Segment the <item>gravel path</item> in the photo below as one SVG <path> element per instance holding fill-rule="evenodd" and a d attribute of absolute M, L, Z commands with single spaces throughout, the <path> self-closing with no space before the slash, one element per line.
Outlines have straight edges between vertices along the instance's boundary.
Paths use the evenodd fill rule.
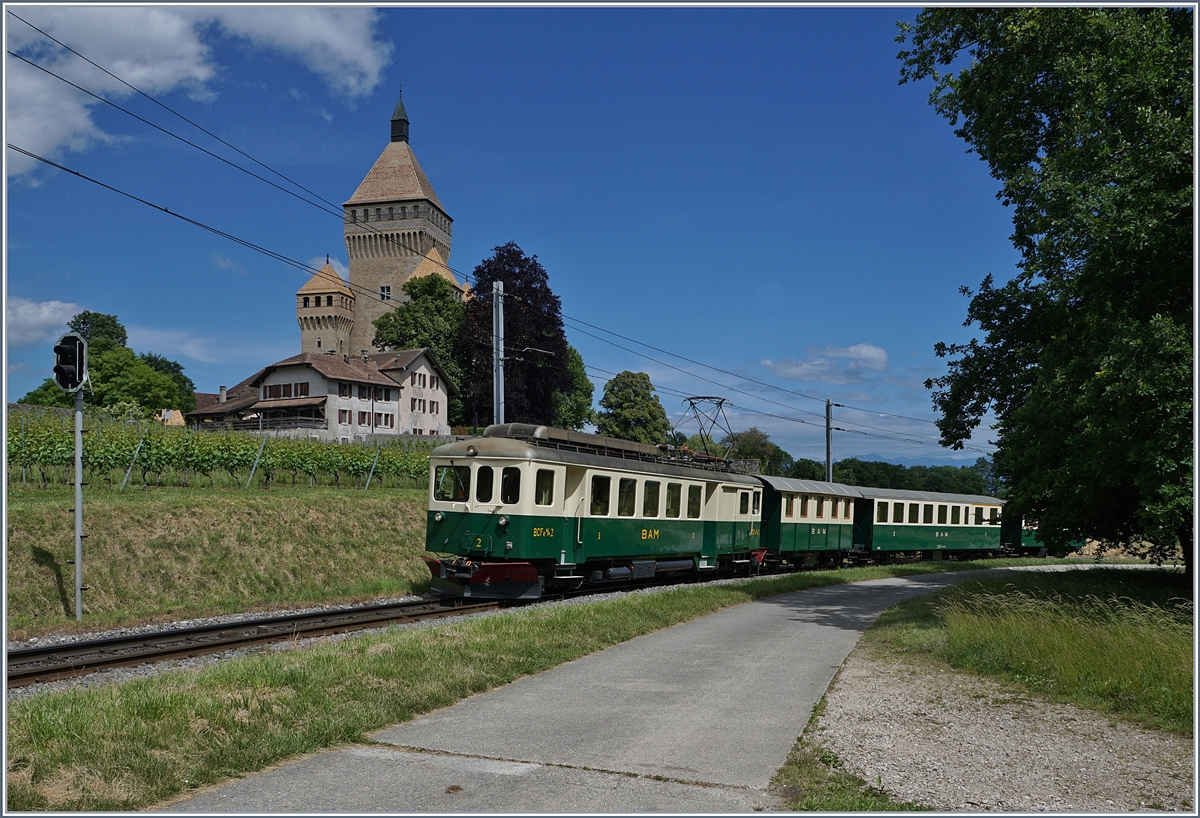
<path fill-rule="evenodd" d="M 1093 712 L 1040 700 L 982 678 L 891 658 L 875 658 L 861 645 L 850 654 L 828 692 L 825 709 L 810 734 L 814 743 L 837 754 L 846 770 L 906 801 L 911 800 L 938 811 L 1073 812 L 1118 812 L 1160 810 L 1195 812 L 1195 758 L 1193 742 L 1185 737 L 1140 728 Z"/>

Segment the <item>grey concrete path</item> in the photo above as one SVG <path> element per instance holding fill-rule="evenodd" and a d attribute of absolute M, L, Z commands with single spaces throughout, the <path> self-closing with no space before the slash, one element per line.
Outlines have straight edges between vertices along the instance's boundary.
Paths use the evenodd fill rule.
<path fill-rule="evenodd" d="M 886 607 L 963 579 L 965 574 L 933 574 L 907 578 L 892 578 L 796 592 L 740 606 L 635 639 L 375 734 L 374 739 L 396 747 L 360 747 L 327 752 L 202 793 L 169 809 L 187 812 L 437 812 L 512 811 L 553 812 L 739 812 L 776 807 L 766 789 L 838 668 L 863 631 Z"/>

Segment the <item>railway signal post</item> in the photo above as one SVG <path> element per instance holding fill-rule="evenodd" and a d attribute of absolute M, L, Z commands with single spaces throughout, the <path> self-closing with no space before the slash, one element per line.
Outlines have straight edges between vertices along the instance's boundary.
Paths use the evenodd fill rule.
<path fill-rule="evenodd" d="M 53 373 L 56 385 L 65 392 L 74 393 L 75 401 L 75 438 L 74 463 L 75 479 L 74 502 L 75 532 L 75 598 L 76 620 L 82 620 L 82 550 L 83 528 L 82 511 L 83 507 L 82 488 L 83 387 L 88 380 L 87 365 L 87 342 L 81 335 L 69 333 L 62 336 L 54 348 L 55 362 Z"/>

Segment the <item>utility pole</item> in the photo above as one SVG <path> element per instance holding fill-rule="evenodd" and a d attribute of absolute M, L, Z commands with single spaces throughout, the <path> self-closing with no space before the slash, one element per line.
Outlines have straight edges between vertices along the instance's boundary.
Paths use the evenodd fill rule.
<path fill-rule="evenodd" d="M 832 436 L 831 417 L 831 400 L 827 398 L 826 406 L 826 482 L 832 482 L 832 470 L 831 447 Z"/>
<path fill-rule="evenodd" d="M 504 353 L 503 282 L 497 279 L 493 286 L 493 364 L 494 382 L 493 386 L 494 424 L 503 424 L 505 415 L 504 408 Z"/>

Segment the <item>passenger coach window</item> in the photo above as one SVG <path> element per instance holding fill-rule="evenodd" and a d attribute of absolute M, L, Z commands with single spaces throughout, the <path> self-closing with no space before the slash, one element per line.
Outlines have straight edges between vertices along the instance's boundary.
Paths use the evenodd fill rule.
<path fill-rule="evenodd" d="M 739 513 L 744 515 L 749 513 L 749 492 L 741 492 L 740 494 Z"/>
<path fill-rule="evenodd" d="M 657 481 L 646 481 L 644 485 L 643 508 L 643 516 L 647 518 L 657 517 L 659 513 L 659 507 L 660 483 Z"/>
<path fill-rule="evenodd" d="M 947 520 L 947 505 L 938 505 L 937 514 L 938 524 L 946 524 Z"/>
<path fill-rule="evenodd" d="M 793 517 L 793 496 L 788 494 L 785 498 L 785 505 L 784 516 L 789 517 Z"/>
<path fill-rule="evenodd" d="M 690 519 L 699 519 L 701 515 L 701 511 L 702 491 L 701 486 L 695 485 L 689 486 L 688 495 L 687 517 Z"/>
<path fill-rule="evenodd" d="M 590 513 L 594 516 L 607 516 L 609 512 L 611 481 L 611 477 L 594 475 L 592 479 L 591 509 Z"/>
<path fill-rule="evenodd" d="M 893 523 L 904 523 L 904 503 L 894 503 L 893 508 Z"/>
<path fill-rule="evenodd" d="M 975 507 L 975 525 L 983 525 L 983 511 L 982 507 Z"/>
<path fill-rule="evenodd" d="M 809 498 L 806 496 L 801 496 L 800 501 L 800 508 L 799 513 L 801 517 L 807 517 L 808 513 L 808 502 Z"/>
<path fill-rule="evenodd" d="M 753 493 L 753 514 L 757 516 L 760 512 L 761 506 L 761 493 L 757 491 Z"/>
<path fill-rule="evenodd" d="M 494 471 L 492 467 L 488 466 L 482 466 L 478 469 L 477 478 L 476 500 L 481 503 L 486 503 L 492 500 L 494 485 Z"/>
<path fill-rule="evenodd" d="M 951 524 L 956 525 L 960 523 L 960 507 L 954 505 L 951 509 Z"/>
<path fill-rule="evenodd" d="M 923 522 L 927 524 L 933 524 L 933 504 L 925 504 L 923 508 L 924 513 L 923 516 Z"/>
<path fill-rule="evenodd" d="M 505 467 L 502 471 L 501 476 L 500 499 L 502 504 L 517 504 L 520 499 L 520 469 L 516 467 Z"/>
<path fill-rule="evenodd" d="M 919 523 L 919 504 L 911 503 L 908 510 L 908 522 L 914 524 Z"/>
<path fill-rule="evenodd" d="M 682 489 L 681 484 L 675 483 L 668 483 L 666 498 L 666 507 L 665 516 L 669 518 L 679 518 L 681 509 Z"/>
<path fill-rule="evenodd" d="M 470 476 L 470 466 L 437 466 L 435 472 L 434 500 L 454 502 L 466 501 L 469 495 Z"/>
<path fill-rule="evenodd" d="M 634 516 L 635 512 L 636 480 L 629 478 L 623 478 L 619 480 L 618 493 L 618 503 L 617 512 L 619 516 L 628 517 Z"/>
<path fill-rule="evenodd" d="M 884 502 L 879 502 L 877 505 L 877 522 L 888 522 L 888 504 Z"/>
<path fill-rule="evenodd" d="M 823 514 L 824 498 L 818 497 L 815 502 L 816 508 L 815 515 L 817 519 L 823 518 Z"/>
<path fill-rule="evenodd" d="M 836 519 L 838 515 L 838 506 L 839 502 L 837 498 L 833 498 L 830 502 L 830 516 L 832 519 Z"/>
<path fill-rule="evenodd" d="M 536 471 L 535 494 L 535 504 L 543 506 L 550 506 L 553 502 L 554 472 L 548 469 L 540 469 Z"/>
<path fill-rule="evenodd" d="M 849 500 L 844 501 L 844 508 L 843 517 L 848 520 L 851 516 L 851 508 L 852 508 L 850 499 Z"/>
<path fill-rule="evenodd" d="M 999 525 L 998 508 L 993 507 L 988 510 L 990 511 L 989 518 L 989 525 Z"/>

